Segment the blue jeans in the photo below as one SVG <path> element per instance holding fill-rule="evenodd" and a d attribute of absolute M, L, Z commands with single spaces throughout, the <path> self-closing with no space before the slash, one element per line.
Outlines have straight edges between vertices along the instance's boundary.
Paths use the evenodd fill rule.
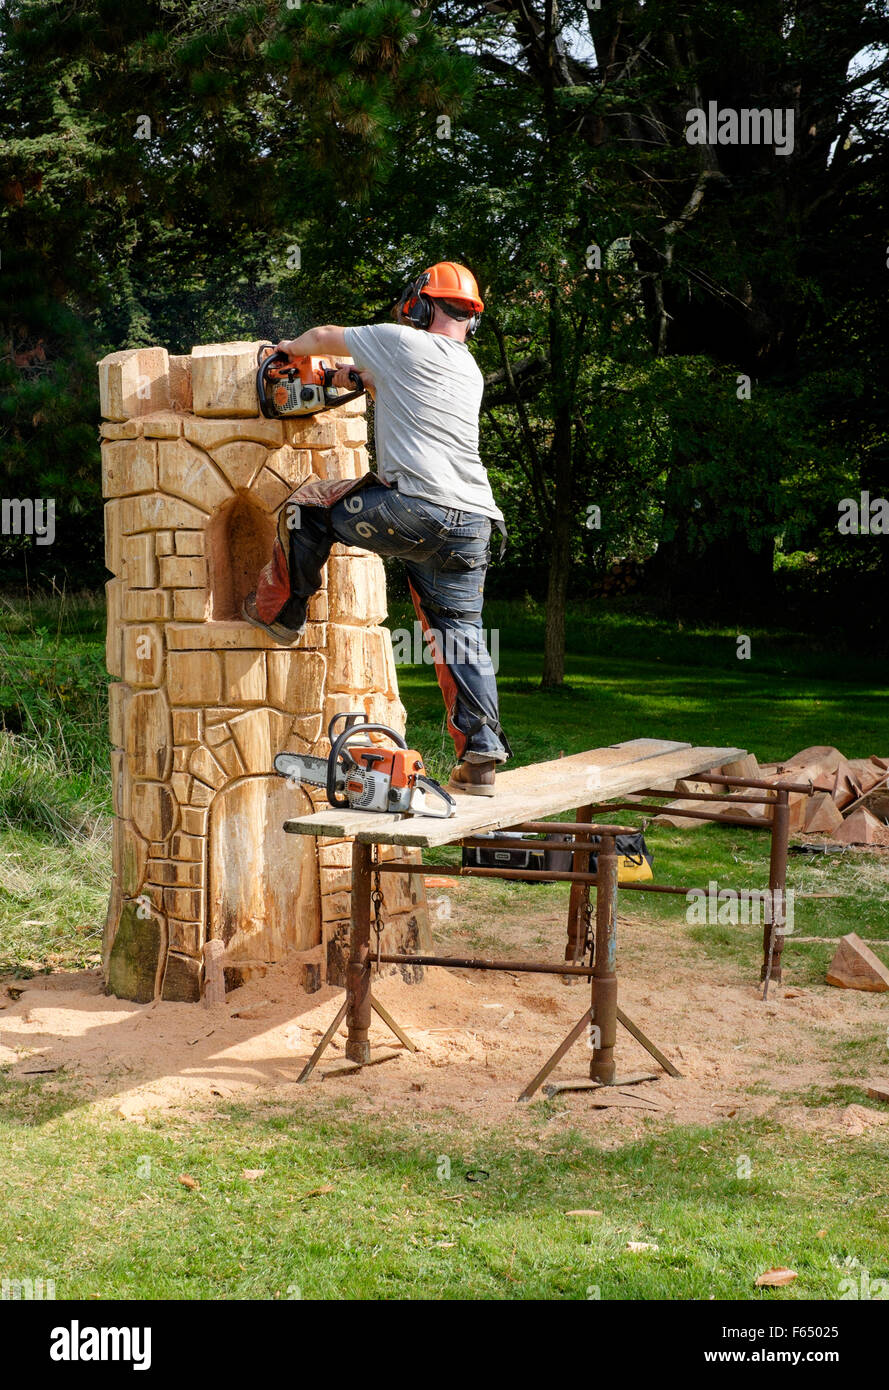
<path fill-rule="evenodd" d="M 448 725 L 458 757 L 470 761 L 505 761 L 512 751 L 500 725 L 496 679 L 481 627 L 485 575 L 490 557 L 491 520 L 481 515 L 446 508 L 374 483 L 328 507 L 300 507 L 300 526 L 290 531 L 290 571 L 291 597 L 275 621 L 296 630 L 305 622 L 307 600 L 321 585 L 321 570 L 335 541 L 404 561 L 415 610 L 434 653 L 436 673 L 445 703 Z"/>

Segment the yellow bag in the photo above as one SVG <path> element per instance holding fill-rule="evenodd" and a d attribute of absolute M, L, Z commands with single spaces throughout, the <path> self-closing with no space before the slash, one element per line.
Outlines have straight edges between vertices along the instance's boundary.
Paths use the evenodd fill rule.
<path fill-rule="evenodd" d="M 650 861 L 643 856 L 640 863 L 639 858 L 621 855 L 618 860 L 618 881 L 619 885 L 627 883 L 650 880 L 654 877 Z"/>

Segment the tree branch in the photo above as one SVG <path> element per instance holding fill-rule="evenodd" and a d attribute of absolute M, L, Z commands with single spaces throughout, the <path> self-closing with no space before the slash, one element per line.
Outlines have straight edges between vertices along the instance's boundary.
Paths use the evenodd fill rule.
<path fill-rule="evenodd" d="M 484 380 L 485 389 L 508 382 L 514 385 L 533 375 L 549 370 L 549 359 L 543 354 L 538 354 L 532 357 L 528 357 L 513 365 L 511 369 L 511 377 L 507 375 L 506 369 L 502 368 L 485 375 Z"/>
<path fill-rule="evenodd" d="M 517 463 L 531 489 L 541 515 L 545 517 L 551 516 L 551 508 L 547 498 L 540 493 L 538 481 L 522 456 L 521 448 L 516 446 L 508 437 L 490 407 L 486 402 L 484 409 L 486 414 L 502 443 L 508 452 L 514 456 Z"/>
<path fill-rule="evenodd" d="M 546 499 L 545 474 L 529 420 L 517 388 L 512 368 L 509 359 L 503 332 L 495 320 L 491 319 L 491 326 L 496 338 L 507 383 L 508 383 L 519 420 L 521 435 L 524 442 L 541 497 Z M 545 500 L 545 512 L 550 515 L 551 509 L 549 503 Z"/>

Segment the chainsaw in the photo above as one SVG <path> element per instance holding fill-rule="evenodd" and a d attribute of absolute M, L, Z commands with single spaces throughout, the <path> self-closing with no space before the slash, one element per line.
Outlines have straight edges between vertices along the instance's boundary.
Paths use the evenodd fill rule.
<path fill-rule="evenodd" d="M 326 789 L 328 800 L 333 807 L 388 813 L 446 818 L 456 814 L 456 801 L 436 780 L 427 775 L 421 755 L 408 747 L 400 735 L 386 726 L 369 722 L 364 714 L 340 712 L 330 722 L 327 735 L 332 748 L 328 758 L 286 753 L 278 754 L 273 762 L 276 772 L 288 779 Z M 372 744 L 366 736 L 371 732 L 383 733 L 397 745 L 394 749 Z M 342 731 L 335 736 L 334 729 L 341 719 L 346 721 Z M 361 748 L 353 747 L 360 738 Z"/>
<path fill-rule="evenodd" d="M 261 413 L 265 418 L 278 418 L 304 415 L 344 405 L 363 394 L 364 388 L 360 375 L 356 370 L 350 370 L 349 377 L 357 389 L 345 393 L 331 385 L 337 370 L 320 357 L 305 356 L 293 358 L 269 345 L 261 345 L 257 355 L 256 389 Z"/>

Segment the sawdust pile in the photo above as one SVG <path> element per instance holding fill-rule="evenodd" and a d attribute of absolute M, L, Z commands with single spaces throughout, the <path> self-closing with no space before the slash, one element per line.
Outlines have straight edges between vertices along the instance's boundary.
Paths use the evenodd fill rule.
<path fill-rule="evenodd" d="M 397 973 L 374 980 L 373 991 L 420 1049 L 408 1053 L 375 1017 L 371 1044 L 394 1055 L 382 1063 L 348 1075 L 341 1072 L 345 1033 L 342 1029 L 307 1086 L 295 1085 L 303 1065 L 339 1007 L 343 994 L 330 986 L 308 995 L 299 988 L 297 971 L 278 966 L 211 1007 L 158 1002 L 140 1006 L 104 995 L 99 971 L 63 973 L 0 984 L 0 1067 L 14 1078 L 37 1078 L 135 1123 L 155 1110 L 186 1110 L 219 1100 L 268 1100 L 325 1106 L 343 1094 L 351 1096 L 356 1110 L 405 1117 L 418 1112 L 443 1112 L 487 1125 L 508 1121 L 521 1124 L 528 1108 L 515 1106 L 516 1096 L 579 1018 L 585 1008 L 588 987 L 547 976 L 428 969 L 421 984 L 407 984 Z M 683 923 L 666 926 L 622 916 L 618 967 L 622 1007 L 682 1071 L 681 1078 L 666 1077 L 628 1033 L 618 1030 L 618 1076 L 653 1070 L 660 1075 L 617 1106 L 596 1110 L 589 1094 L 560 1095 L 553 1103 L 552 1124 L 606 1131 L 774 1114 L 783 1123 L 840 1134 L 869 1123 L 867 1108 L 805 1105 L 814 1088 L 838 1085 L 836 1044 L 886 1027 L 886 1001 L 880 996 L 793 986 L 792 943 L 784 985 L 773 984 L 768 1003 L 760 1001 L 758 948 L 751 943 L 749 967 L 707 957 L 702 948 L 688 944 Z M 561 958 L 563 945 L 561 913 L 504 922 L 503 954 Z M 436 944 L 445 953 L 467 950 L 460 917 L 471 917 L 473 884 L 453 889 L 457 910 Z M 589 1052 L 582 1038 L 556 1068 L 553 1079 L 588 1076 Z"/>

